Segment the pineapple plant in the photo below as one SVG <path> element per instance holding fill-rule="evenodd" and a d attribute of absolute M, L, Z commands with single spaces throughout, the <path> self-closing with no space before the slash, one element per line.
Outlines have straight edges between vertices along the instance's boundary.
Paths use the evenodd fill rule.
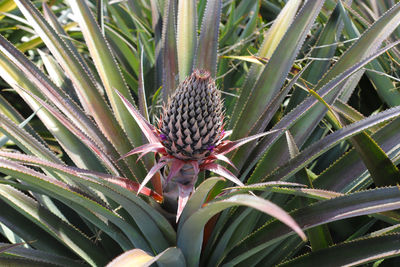
<path fill-rule="evenodd" d="M 205 170 L 213 171 L 239 185 L 245 185 L 230 172 L 224 167 L 213 162 L 217 160 L 221 160 L 233 166 L 229 159 L 223 155 L 244 144 L 265 135 L 260 134 L 234 142 L 228 140 L 222 141 L 227 134 L 223 129 L 223 108 L 220 94 L 209 72 L 205 70 L 194 70 L 194 72 L 180 84 L 164 110 L 159 129 L 155 129 L 152 125 L 145 121 L 138 111 L 121 95 L 119 95 L 137 122 L 141 127 L 150 143 L 136 148 L 127 153 L 124 157 L 139 153 L 141 153 L 141 157 L 150 152 L 160 153 L 162 155 L 157 164 L 152 167 L 139 188 L 137 193 L 140 193 L 146 183 L 152 178 L 154 174 L 166 165 L 170 165 L 169 172 L 164 178 L 164 188 L 173 179 L 178 189 L 177 221 L 188 199 L 193 191 L 200 171 Z M 168 191 L 164 190 L 164 194 L 168 195 Z"/>
<path fill-rule="evenodd" d="M 400 23 L 400 4 L 393 1 L 272 0 L 268 1 L 178 0 L 102 1 L 80 0 L 53 1 L 1 0 L 0 72 L 2 91 L 0 119 L 1 142 L 0 159 L 0 265 L 29 266 L 204 266 L 345 265 L 395 263 L 399 252 L 398 234 L 400 198 L 398 187 L 400 93 L 398 89 L 398 27 Z M 380 106 L 366 104 L 365 90 Z M 31 114 L 20 115 L 18 111 L 26 112 L 28 105 Z"/>

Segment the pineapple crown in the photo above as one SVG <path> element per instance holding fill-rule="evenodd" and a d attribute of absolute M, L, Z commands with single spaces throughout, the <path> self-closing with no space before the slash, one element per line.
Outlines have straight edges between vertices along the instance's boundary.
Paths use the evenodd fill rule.
<path fill-rule="evenodd" d="M 223 128 L 223 106 L 220 93 L 217 88 L 215 82 L 211 77 L 210 72 L 203 70 L 196 70 L 180 84 L 173 96 L 169 99 L 167 107 L 164 108 L 164 114 L 161 121 L 160 134 L 161 141 L 169 154 L 179 159 L 186 160 L 201 160 L 207 158 L 215 147 L 219 144 L 222 138 Z"/>

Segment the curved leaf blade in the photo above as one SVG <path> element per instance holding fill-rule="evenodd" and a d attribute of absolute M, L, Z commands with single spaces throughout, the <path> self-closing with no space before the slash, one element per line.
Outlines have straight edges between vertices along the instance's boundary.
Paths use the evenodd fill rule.
<path fill-rule="evenodd" d="M 319 202 L 314 204 L 297 210 L 293 212 L 289 213 L 299 224 L 303 229 L 307 229 L 316 226 L 343 219 L 364 215 L 398 209 L 400 206 L 400 190 L 396 187 L 388 187 L 359 192 Z M 277 221 L 265 225 L 257 231 L 248 237 L 240 244 L 229 253 L 226 259 L 231 264 L 237 264 L 270 245 L 294 233 L 289 228 Z"/>
<path fill-rule="evenodd" d="M 213 178 L 208 178 L 196 188 L 196 191 L 192 194 L 187 203 L 180 217 L 178 228 L 179 232 L 181 228 L 188 218 L 192 215 L 199 209 L 201 208 L 205 201 L 207 196 L 214 186 L 220 181 L 224 181 L 224 179 L 217 177 L 211 177 Z"/>
<path fill-rule="evenodd" d="M 103 252 L 90 241 L 88 237 L 85 236 L 74 227 L 66 223 L 46 209 L 34 200 L 29 198 L 24 194 L 7 185 L 0 185 L 0 198 L 36 224 L 71 249 L 78 255 L 91 264 L 98 264 L 106 262 L 106 258 Z"/>
<path fill-rule="evenodd" d="M 398 41 L 381 49 L 357 63 L 330 81 L 319 90 L 318 94 L 328 103 L 335 99 L 339 93 L 335 90 L 339 87 L 338 85 L 360 70 L 366 64 L 377 57 L 400 43 L 399 41 Z M 274 170 L 277 166 L 272 166 L 267 162 L 268 150 L 272 149 L 271 146 L 274 145 L 283 134 L 284 130 L 282 130 L 268 136 L 260 141 L 259 145 L 253 152 L 254 156 L 250 165 L 246 168 L 248 169 L 253 167 L 256 162 L 258 164 L 251 177 L 260 177 L 260 172 L 265 174 L 265 170 Z M 312 96 L 310 96 L 277 123 L 272 129 L 286 129 L 291 128 L 300 121 L 305 120 L 309 111 L 320 103 L 318 99 L 316 99 Z M 278 153 L 285 153 L 286 149 L 281 149 Z M 285 159 L 279 157 L 280 162 Z M 286 140 L 282 143 L 286 146 Z M 306 132 L 303 128 L 301 132 Z M 295 137 L 292 131 L 291 129 L 291 134 Z M 278 145 L 282 145 L 281 141 Z M 262 155 L 262 160 L 259 159 Z M 325 108 L 325 105 L 321 105 Z M 267 153 L 263 152 L 267 150 Z"/>
<path fill-rule="evenodd" d="M 132 244 L 136 246 L 148 249 L 148 246 L 136 229 L 121 218 L 118 214 L 104 206 L 89 198 L 71 190 L 66 184 L 48 177 L 42 174 L 24 166 L 2 158 L 0 160 L 0 170 L 2 173 L 16 177 L 22 181 L 29 185 L 29 190 L 37 191 L 59 200 L 74 208 L 74 210 L 104 231 L 106 233 L 115 238 L 122 248 L 126 249 L 132 248 Z M 104 217 L 121 229 L 121 231 L 119 231 L 104 222 Z M 128 238 L 133 243 L 130 243 L 127 239 Z"/>
<path fill-rule="evenodd" d="M 243 205 L 251 207 L 277 218 L 292 228 L 304 239 L 306 239 L 305 235 L 294 220 L 283 210 L 271 202 L 255 196 L 245 195 L 236 195 L 227 199 L 210 203 L 206 206 L 195 213 L 186 220 L 178 234 L 178 246 L 182 251 L 187 261 L 188 266 L 196 266 L 199 260 L 204 226 L 210 218 L 224 209 L 239 205 Z"/>
<path fill-rule="evenodd" d="M 277 171 L 266 177 L 266 179 L 277 180 L 283 179 L 294 173 L 298 170 L 305 167 L 305 166 L 319 155 L 331 148 L 336 144 L 341 141 L 345 140 L 357 134 L 362 132 L 372 126 L 395 118 L 400 116 L 400 106 L 387 110 L 371 116 L 361 121 L 356 122 L 339 130 L 316 142 L 304 150 L 296 156 L 285 165 L 277 170 Z M 396 178 L 400 181 L 400 177 Z"/>
<path fill-rule="evenodd" d="M 162 267 L 167 266 L 185 267 L 186 266 L 184 257 L 183 257 L 182 253 L 179 249 L 175 247 L 171 247 L 162 252 L 156 256 L 151 256 L 143 250 L 138 249 L 134 249 L 126 252 L 116 258 L 105 267 L 146 267 L 150 266 L 155 263 Z"/>
<path fill-rule="evenodd" d="M 363 265 L 370 262 L 390 257 L 397 256 L 400 254 L 400 234 L 390 234 L 392 235 L 387 235 L 367 238 L 344 243 L 332 246 L 332 247 L 307 254 L 295 259 L 279 265 L 280 266 L 305 266 L 318 265 L 329 266 L 329 263 L 334 263 L 335 266 L 348 266 Z M 340 254 L 340 257 L 336 256 Z"/>
<path fill-rule="evenodd" d="M 79 262 L 66 257 L 64 257 L 44 251 L 40 250 L 22 247 L 13 247 L 15 248 L 8 249 L 1 255 L 12 257 L 16 257 L 24 259 L 28 259 L 38 263 L 42 262 L 44 264 L 50 264 L 67 267 L 70 266 L 84 267 L 86 265 L 79 263 Z M 0 242 L 0 250 L 8 245 Z"/>

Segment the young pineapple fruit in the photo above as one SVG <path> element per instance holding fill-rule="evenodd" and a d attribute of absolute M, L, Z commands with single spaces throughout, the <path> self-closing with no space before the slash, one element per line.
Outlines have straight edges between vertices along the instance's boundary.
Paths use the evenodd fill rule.
<path fill-rule="evenodd" d="M 220 94 L 216 87 L 215 81 L 210 76 L 209 71 L 199 70 L 195 70 L 192 74 L 181 83 L 170 100 L 163 116 L 160 136 L 163 144 L 170 155 L 182 160 L 196 160 L 201 162 L 210 155 L 215 147 L 220 143 L 223 132 L 223 107 Z"/>

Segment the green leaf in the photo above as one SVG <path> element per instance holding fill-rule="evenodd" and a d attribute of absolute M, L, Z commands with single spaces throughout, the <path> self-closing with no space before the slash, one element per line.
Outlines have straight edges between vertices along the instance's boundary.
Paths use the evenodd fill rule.
<path fill-rule="evenodd" d="M 128 100 L 133 100 L 128 88 L 124 80 L 121 72 L 113 55 L 110 50 L 109 46 L 101 32 L 99 27 L 85 2 L 81 0 L 75 1 L 68 1 L 74 14 L 77 19 L 90 53 L 103 84 L 105 90 L 116 118 L 126 132 L 133 143 L 136 146 L 143 144 L 141 138 L 142 136 L 139 128 L 115 92 L 116 87 Z"/>
<path fill-rule="evenodd" d="M 63 221 L 58 217 L 21 192 L 18 191 L 7 185 L 0 185 L 0 198 L 1 198 L 20 213 L 27 217 L 31 221 L 36 224 L 75 252 L 78 255 L 91 264 L 104 264 L 106 260 L 104 253 L 100 248 L 95 246 L 92 241 L 91 241 L 74 227 Z"/>
<path fill-rule="evenodd" d="M 199 209 L 201 208 L 205 201 L 207 196 L 215 185 L 219 182 L 224 180 L 223 178 L 217 177 L 213 177 L 207 179 L 199 185 L 189 199 L 181 215 L 179 220 L 178 231 L 180 231 L 180 230 L 188 218 L 192 215 Z"/>
<path fill-rule="evenodd" d="M 308 239 L 309 239 L 312 251 L 320 250 L 320 249 L 328 247 L 334 243 L 331 236 L 327 225 L 321 225 L 308 229 L 306 232 Z M 291 158 L 293 158 L 299 154 L 299 150 L 292 136 L 289 131 L 285 132 L 289 153 Z M 309 176 L 306 168 L 302 168 L 295 176 L 295 180 L 301 181 L 309 187 L 313 188 L 312 180 Z M 301 198 L 300 203 L 300 207 L 303 207 L 314 202 L 310 199 L 306 199 L 304 202 Z"/>
<path fill-rule="evenodd" d="M 400 241 L 399 243 L 400 234 L 390 234 L 392 235 L 387 235 L 368 238 L 343 243 L 332 246 L 332 247 L 307 254 L 279 265 L 277 266 L 304 266 L 304 267 L 313 265 L 332 266 L 348 266 L 361 265 L 381 259 L 392 257 L 400 254 Z"/>
<path fill-rule="evenodd" d="M 95 147 L 99 148 L 94 150 L 95 154 L 97 150 L 106 151 L 113 159 L 121 157 L 112 145 L 88 116 L 84 112 L 62 89 L 57 87 L 49 78 L 40 71 L 38 67 L 28 60 L 25 56 L 9 43 L 4 38 L 0 36 L 0 46 L 6 54 L 18 67 L 19 71 L 11 66 L 7 66 L 9 71 L 8 75 L 12 75 L 12 80 L 25 81 L 23 84 L 19 82 L 19 85 L 29 90 L 36 95 L 50 100 L 69 118 L 70 118 L 74 126 L 88 136 L 92 143 L 96 143 Z M 131 177 L 131 173 L 124 161 L 122 161 L 117 163 L 127 176 Z M 97 159 L 91 160 L 88 157 L 87 161 L 93 166 Z M 80 153 L 76 153 L 70 156 L 74 159 L 77 158 Z M 68 153 L 74 146 L 68 145 L 66 149 Z M 112 171 L 114 164 L 109 164 L 109 170 Z M 82 150 L 81 154 L 84 155 L 84 147 L 79 149 Z M 109 156 L 106 156 L 108 159 L 103 162 L 110 162 Z M 67 127 L 70 131 L 72 127 L 62 126 Z M 62 144 L 66 140 L 60 140 Z M 32 81 L 34 85 L 30 85 Z M 9 84 L 11 79 L 9 78 Z"/>
<path fill-rule="evenodd" d="M 342 194 L 337 192 L 319 189 L 303 188 L 296 188 L 276 187 L 272 187 L 271 190 L 273 192 L 286 194 L 290 194 L 298 196 L 302 196 L 318 200 L 322 200 L 329 199 L 337 197 L 344 195 Z"/>
<path fill-rule="evenodd" d="M 95 85 L 95 80 L 85 62 L 79 55 L 76 49 L 68 38 L 62 38 L 60 34 L 45 20 L 38 10 L 34 7 L 30 1 L 25 1 L 17 0 L 16 2 L 19 8 L 57 60 L 73 83 L 83 107 L 93 118 L 103 133 L 114 145 L 120 154 L 124 154 L 132 148 L 126 136 L 103 98 L 100 94 L 99 88 Z M 132 163 L 132 168 L 136 168 L 137 174 L 144 175 L 144 169 L 139 167 L 141 165 L 135 164 L 131 157 Z M 72 51 L 72 55 L 68 51 Z"/>
<path fill-rule="evenodd" d="M 31 190 L 36 190 L 41 193 L 57 199 L 71 207 L 89 221 L 97 226 L 116 240 L 120 244 L 123 249 L 132 248 L 132 244 L 127 239 L 127 238 L 136 246 L 144 248 L 148 248 L 145 242 L 133 227 L 126 222 L 117 214 L 109 209 L 90 199 L 78 193 L 73 191 L 65 184 L 56 180 L 48 178 L 44 175 L 33 170 L 5 159 L 0 159 L 0 169 L 2 173 L 16 177 L 30 186 Z M 104 217 L 105 218 L 112 222 L 126 234 L 126 237 L 119 231 L 104 222 Z"/>
<path fill-rule="evenodd" d="M 371 183 L 369 174 L 364 164 L 358 155 L 357 151 L 353 149 L 338 160 L 331 166 L 320 174 L 318 178 L 314 181 L 314 185 L 317 187 L 342 192 L 349 192 L 355 190 L 359 190 L 366 180 L 368 186 Z M 400 133 L 398 130 L 400 126 L 400 119 L 398 118 L 381 129 L 372 136 L 372 137 L 388 156 L 393 159 L 398 155 L 398 150 L 396 147 L 400 137 Z M 335 179 L 335 177 L 341 177 L 341 179 Z"/>
<path fill-rule="evenodd" d="M 314 143 L 302 151 L 302 152 L 276 171 L 264 178 L 266 179 L 277 180 L 284 179 L 298 170 L 304 167 L 315 158 L 334 146 L 334 145 L 355 135 L 363 131 L 369 127 L 400 116 L 400 106 L 382 112 L 371 116 L 361 121 L 356 122 L 331 134 L 324 138 Z"/>
<path fill-rule="evenodd" d="M 0 115 L 0 131 L 4 133 L 9 138 L 21 149 L 28 154 L 32 154 L 50 161 L 55 162 L 62 164 L 62 161 L 55 155 L 50 151 L 48 147 L 44 145 L 44 144 L 33 137 L 23 129 L 22 129 L 10 120 L 1 114 Z M 65 181 L 63 177 L 53 172 L 48 172 L 51 176 L 59 180 L 63 180 Z"/>
<path fill-rule="evenodd" d="M 125 72 L 129 72 L 131 76 L 132 75 L 138 75 L 138 70 L 139 64 L 138 57 L 139 59 L 137 48 L 134 42 L 136 40 L 131 40 L 121 29 L 112 24 L 106 24 L 105 29 L 106 38 L 110 42 L 110 46 L 120 65 L 121 70 L 125 79 L 126 77 Z M 135 86 L 130 86 L 131 89 L 135 92 L 137 88 L 136 83 Z M 129 86 L 129 82 L 130 81 L 126 80 Z"/>
<path fill-rule="evenodd" d="M 75 260 L 65 257 L 60 256 L 46 252 L 47 251 L 35 250 L 30 248 L 18 247 L 13 247 L 15 248 L 9 249 L 4 253 L 0 255 L 0 256 L 18 258 L 22 259 L 31 260 L 35 262 L 46 264 L 50 264 L 55 265 L 68 267 L 69 266 L 75 266 L 80 267 L 87 266 L 82 264 Z M 3 243 L 0 243 L 1 248 L 7 247 L 7 245 Z"/>
<path fill-rule="evenodd" d="M 159 213 L 153 210 L 152 208 L 133 193 L 107 180 L 118 178 L 109 175 L 66 167 L 65 166 L 44 161 L 40 159 L 12 153 L 0 152 L 1 155 L 11 159 L 21 161 L 21 162 L 40 166 L 46 169 L 59 172 L 67 176 L 78 184 L 86 186 L 97 190 L 103 194 L 121 205 L 132 216 L 142 233 L 146 237 L 156 251 L 161 252 L 168 243 L 172 243 L 176 239 L 174 231 L 166 219 L 162 217 Z"/>
<path fill-rule="evenodd" d="M 25 119 L 13 106 L 13 105 L 2 96 L 0 96 L 0 112 L 10 119 L 14 122 L 18 124 L 24 121 Z M 30 135 L 31 135 L 42 143 L 44 144 L 43 140 L 37 132 L 28 124 L 23 127 Z M 36 114 L 36 112 L 33 113 Z"/>
<path fill-rule="evenodd" d="M 391 80 L 387 77 L 371 71 L 366 71 L 366 75 L 368 76 L 375 87 L 380 97 L 390 106 L 395 106 L 400 104 L 400 93 L 395 89 L 394 85 Z M 354 24 L 350 19 L 348 14 L 342 4 L 339 3 L 340 10 L 341 14 L 344 19 L 344 23 L 346 32 L 349 39 L 359 38 L 360 34 Z M 371 69 L 380 72 L 384 72 L 383 68 L 379 62 L 375 60 L 368 65 L 367 69 Z M 350 96 L 350 92 L 347 92 L 340 97 L 344 100 L 347 100 Z"/>
<path fill-rule="evenodd" d="M 154 0 L 150 0 L 152 17 L 152 27 L 154 34 L 155 52 L 154 50 L 155 62 L 155 89 L 161 88 L 162 84 L 163 77 L 164 71 L 163 73 L 162 51 L 161 47 L 163 46 L 162 35 L 162 18 L 163 8 L 160 8 L 160 1 Z"/>
<path fill-rule="evenodd" d="M 19 77 L 24 76 L 28 78 L 35 86 L 28 87 L 29 90 L 40 97 L 44 96 L 48 98 L 60 109 L 64 111 L 73 121 L 87 133 L 89 133 L 93 136 L 98 138 L 99 134 L 100 133 L 96 132 L 97 128 L 89 118 L 84 113 L 77 104 L 72 101 L 65 93 L 65 92 L 58 87 L 35 65 L 30 61 L 19 51 L 3 37 L 0 35 L 0 46 L 3 53 L 17 66 L 20 71 L 15 71 L 14 76 Z"/>
<path fill-rule="evenodd" d="M 100 145 L 102 150 L 109 150 L 115 158 L 118 158 L 117 153 L 107 141 L 94 123 L 86 115 L 74 101 L 73 101 L 59 88 L 20 52 L 2 37 L 0 35 L 0 45 L 6 54 L 18 67 L 20 71 L 18 71 L 13 68 L 13 72 L 9 72 L 9 75 L 13 75 L 13 80 L 23 80 L 27 81 L 25 86 L 20 85 L 30 90 L 34 94 L 41 97 L 43 95 L 49 99 L 72 120 L 73 123 L 86 134 L 90 136 L 96 143 Z M 31 86 L 31 81 L 36 86 Z M 10 70 L 11 66 L 8 67 Z"/>
<path fill-rule="evenodd" d="M 23 128 L 36 116 L 36 112 L 39 110 L 36 111 L 29 116 L 28 118 L 21 122 L 18 126 L 19 128 Z M 8 142 L 9 138 L 8 136 L 2 136 L 4 137 L 0 138 L 0 147 L 2 147 Z"/>
<path fill-rule="evenodd" d="M 176 39 L 175 18 L 175 1 L 171 0 L 165 0 L 165 9 L 163 21 L 162 38 L 162 46 L 163 44 L 162 53 L 163 67 L 162 71 L 163 79 L 163 97 L 165 104 L 167 101 L 169 96 L 171 96 L 177 87 L 178 83 L 176 77 L 179 72 L 178 68 L 177 47 Z"/>
<path fill-rule="evenodd" d="M 400 23 L 400 2 L 386 13 L 367 30 L 362 35 L 340 58 L 319 82 L 314 90 L 316 92 L 332 79 L 361 60 L 366 58 L 378 50 L 382 43 L 397 27 Z M 311 115 L 308 115 L 299 120 L 292 128 L 292 134 L 294 135 L 297 142 L 301 140 L 300 144 L 304 142 L 306 138 L 316 126 L 323 116 L 325 108 L 320 105 L 318 105 L 307 112 Z M 328 101 L 325 99 L 328 104 L 332 104 L 332 101 Z"/>
<path fill-rule="evenodd" d="M 245 205 L 261 211 L 279 219 L 292 228 L 305 240 L 305 235 L 297 226 L 296 222 L 289 217 L 283 210 L 271 202 L 255 196 L 245 195 L 236 195 L 226 199 L 209 203 L 208 205 L 200 209 L 188 218 L 178 233 L 178 246 L 182 251 L 187 261 L 188 266 L 196 266 L 199 260 L 202 240 L 203 236 L 203 229 L 205 225 L 210 218 L 224 209 L 239 205 Z"/>
<path fill-rule="evenodd" d="M 3 252 L 8 251 L 16 247 L 21 246 L 27 244 L 25 243 L 6 244 L 1 244 L 0 242 L 0 253 L 5 253 Z"/>
<path fill-rule="evenodd" d="M 263 1 L 259 1 L 255 3 L 253 9 L 250 11 L 249 16 L 251 16 L 251 17 L 243 31 L 240 35 L 239 40 L 242 40 L 247 38 L 256 31 L 256 30 L 258 19 L 259 10 L 261 5 L 259 3 Z M 291 20 L 289 19 L 288 19 L 289 21 Z"/>
<path fill-rule="evenodd" d="M 400 206 L 400 190 L 396 187 L 389 187 L 359 192 L 319 202 L 307 207 L 301 208 L 289 214 L 299 223 L 302 228 L 308 229 L 312 227 L 330 222 L 363 215 L 372 214 L 380 212 L 398 209 Z M 288 236 L 294 234 L 288 227 L 277 221 L 273 221 L 266 224 L 257 231 L 248 237 L 227 255 L 226 260 L 230 264 L 237 264 L 263 249 Z"/>
<path fill-rule="evenodd" d="M 2 212 L 0 215 L 0 222 L 7 227 L 11 231 L 24 240 L 30 242 L 30 246 L 36 249 L 42 250 L 57 255 L 66 257 L 75 255 L 68 250 L 57 240 L 41 228 L 34 224 L 27 218 L 8 205 L 7 203 L 0 199 L 0 203 L 2 208 Z"/>
<path fill-rule="evenodd" d="M 228 11 L 229 15 L 228 19 L 221 32 L 219 39 L 219 44 L 220 46 L 227 45 L 228 41 L 234 37 L 236 37 L 235 30 L 237 29 L 238 25 L 243 18 L 239 18 L 236 22 L 235 19 L 236 19 L 235 12 L 235 1 L 232 1 L 229 7 Z"/>
<path fill-rule="evenodd" d="M 196 0 L 189 0 L 187 1 L 179 1 L 178 4 L 177 31 L 177 54 L 179 70 L 179 79 L 182 83 L 184 79 L 191 74 L 194 60 L 194 57 L 197 45 L 197 15 Z"/>
<path fill-rule="evenodd" d="M 323 29 L 320 35 L 316 44 L 311 53 L 311 58 L 329 59 L 334 56 L 337 48 L 336 40 L 339 39 L 343 26 L 340 9 L 340 5 L 338 4 L 332 13 L 327 23 Z M 330 60 L 314 60 L 309 67 L 302 76 L 308 83 L 313 85 L 318 83 L 319 79 L 324 75 L 330 66 Z M 287 112 L 291 110 L 303 101 L 307 97 L 307 92 L 300 88 L 297 88 L 293 93 L 291 97 L 287 108 L 285 111 Z"/>
<path fill-rule="evenodd" d="M 109 171 L 114 174 L 118 173 L 118 171 L 111 161 L 106 153 L 89 137 L 80 131 L 80 129 L 68 121 L 68 119 L 61 114 L 59 112 L 44 101 L 33 95 L 31 95 L 33 99 L 39 103 L 66 128 L 72 133 L 73 133 L 75 137 L 80 139 L 93 153 L 95 155 L 99 158 L 102 165 L 106 166 Z"/>
<path fill-rule="evenodd" d="M 263 176 L 267 172 L 277 169 L 275 165 L 280 162 L 284 162 L 284 157 L 289 156 L 286 150 L 282 145 L 286 146 L 286 141 L 281 138 L 275 145 L 275 142 L 282 136 L 283 132 L 282 130 L 270 135 L 263 139 L 252 154 L 257 155 L 253 157 L 252 163 L 248 165 L 247 169 L 251 168 L 256 161 L 258 160 L 258 164 L 250 179 L 251 180 L 255 177 Z M 324 99 L 326 103 L 330 103 L 338 93 L 334 90 L 339 87 L 337 85 L 343 82 L 350 76 L 357 72 L 360 68 L 389 49 L 398 44 L 397 42 L 384 48 L 362 60 L 345 71 L 325 85 L 317 93 Z M 296 123 L 298 123 L 308 117 L 307 113 L 319 104 L 320 104 L 326 109 L 324 104 L 319 103 L 319 100 L 312 96 L 309 97 L 293 110 L 279 121 L 271 130 L 292 128 Z M 287 154 L 287 155 L 277 158 L 274 165 L 269 161 L 266 161 L 268 154 L 273 152 L 280 154 Z M 261 160 L 258 159 L 266 149 L 270 149 L 263 155 Z M 314 124 L 310 125 L 310 127 L 315 128 Z M 293 131 L 291 130 L 292 135 L 295 137 Z M 301 132 L 305 133 L 303 128 Z"/>
<path fill-rule="evenodd" d="M 4 0 L 0 2 L 0 12 L 3 13 L 11 11 L 16 8 L 16 5 L 14 1 L 12 0 Z M 0 19 L 1 21 L 4 17 L 4 15 L 0 15 Z"/>
<path fill-rule="evenodd" d="M 0 264 L 3 266 L 9 266 L 28 267 L 55 267 L 56 265 L 51 264 L 43 262 L 38 262 L 37 260 L 25 259 L 14 259 L 7 257 L 1 257 L 0 255 Z"/>
<path fill-rule="evenodd" d="M 201 30 L 197 49 L 196 56 L 196 60 L 195 65 L 197 69 L 202 69 L 210 71 L 212 77 L 215 77 L 216 73 L 217 61 L 217 57 L 218 41 L 220 18 L 221 17 L 222 1 L 220 0 L 208 0 L 207 3 L 202 21 Z"/>
<path fill-rule="evenodd" d="M 51 30 L 48 28 L 48 35 L 50 40 L 48 42 L 51 40 L 56 41 L 55 43 L 60 42 L 59 45 L 61 46 L 60 51 L 64 49 L 68 49 L 73 55 L 72 59 L 78 61 L 81 68 L 85 69 L 88 77 L 83 77 L 84 79 L 88 78 L 93 80 L 92 74 L 86 62 L 76 48 L 73 43 L 73 39 L 67 38 L 62 38 L 62 43 L 61 40 L 57 39 L 56 36 L 52 36 Z M 43 14 L 44 18 L 55 31 L 58 34 L 62 37 L 62 36 L 69 37 L 63 26 L 61 25 L 56 16 L 46 2 L 42 2 Z M 39 25 L 49 27 L 42 20 L 41 22 L 41 17 L 36 14 L 35 13 L 35 17 L 40 21 Z M 72 22 L 70 27 L 74 27 L 78 25 L 77 22 Z M 56 54 L 59 52 L 56 50 L 51 52 Z M 63 64 L 57 60 L 58 63 Z M 58 59 L 57 55 L 55 59 Z M 72 61 L 71 63 L 77 63 Z M 76 90 L 79 92 L 79 89 Z M 44 34 L 41 35 L 44 36 Z"/>
<path fill-rule="evenodd" d="M 364 132 L 363 132 L 351 138 L 351 142 L 359 154 L 371 175 L 372 179 L 373 179 L 376 186 L 381 186 L 394 185 L 400 182 L 400 173 L 398 169 L 379 146 L 371 137 L 371 136 Z"/>
<path fill-rule="evenodd" d="M 0 68 L 2 71 L 2 76 L 8 83 L 12 85 L 15 90 L 20 93 L 22 97 L 30 106 L 34 110 L 39 110 L 37 114 L 40 119 L 45 122 L 45 125 L 65 149 L 76 165 L 86 168 L 103 169 L 102 165 L 97 160 L 89 149 L 61 123 L 48 112 L 44 109 L 41 109 L 41 105 L 31 96 L 25 92 L 24 92 L 19 88 L 35 88 L 27 78 L 27 77 L 20 73 L 14 65 L 10 63 L 9 59 L 5 57 L 1 52 L 0 55 Z"/>
<path fill-rule="evenodd" d="M 303 73 L 307 69 L 310 64 L 308 64 L 298 73 L 293 77 L 290 81 L 274 98 L 265 108 L 262 113 L 259 119 L 259 123 L 253 127 L 248 131 L 249 135 L 254 135 L 266 128 L 271 121 L 274 115 L 278 110 L 281 106 L 281 103 L 285 98 L 296 83 Z M 249 157 L 250 154 L 254 148 L 258 144 L 255 142 L 244 145 L 232 154 L 235 166 L 240 169 L 245 162 Z"/>
<path fill-rule="evenodd" d="M 337 115 L 344 117 L 347 120 L 353 122 L 361 120 L 365 118 L 365 116 L 355 109 L 348 104 L 344 103 L 340 99 L 336 100 L 332 107 Z M 367 131 L 368 135 L 379 130 L 380 126 L 379 125 L 375 127 L 374 127 Z"/>
<path fill-rule="evenodd" d="M 400 4 L 396 4 L 391 10 L 386 13 L 352 45 L 330 70 L 319 82 L 314 90 L 321 96 L 323 95 L 322 90 L 327 84 L 331 83 L 336 75 L 342 75 L 345 71 L 358 62 L 363 61 L 368 58 L 375 59 L 370 57 L 381 45 L 382 41 L 390 35 L 400 22 Z M 322 104 L 318 104 L 308 108 L 305 114 L 292 126 L 290 126 L 290 130 L 300 148 L 316 127 L 325 114 L 327 108 Z M 259 169 L 268 172 L 274 169 L 288 158 L 287 152 L 282 148 L 283 144 L 283 139 L 281 139 L 269 149 L 270 152 L 264 153 L 263 159 L 259 163 Z M 331 106 L 343 89 L 349 86 L 355 86 L 354 77 L 340 86 L 338 86 L 323 98 Z M 289 114 L 299 114 L 299 108 L 308 101 L 307 99 Z M 280 160 L 270 161 L 272 151 L 274 151 L 273 157 Z M 260 143 L 260 150 L 255 152 L 258 156 L 264 145 Z M 260 159 L 256 155 L 255 160 Z M 359 75 L 360 71 L 354 74 Z M 253 167 L 253 164 L 248 165 Z M 268 164 L 266 161 L 268 158 Z"/>
<path fill-rule="evenodd" d="M 140 58 L 139 69 L 138 74 L 139 72 L 138 87 L 139 109 L 143 117 L 148 121 L 150 121 L 149 119 L 147 103 L 146 98 L 146 92 L 144 82 L 144 56 L 144 52 L 142 47 L 140 47 Z"/>
<path fill-rule="evenodd" d="M 272 182 L 261 183 L 245 185 L 246 186 L 238 186 L 225 188 L 225 190 L 230 190 L 235 189 L 238 191 L 242 191 L 240 192 L 247 191 L 260 190 L 264 190 L 266 191 L 271 189 L 271 187 L 278 187 L 279 189 L 279 186 L 288 187 L 292 187 L 290 186 L 297 187 L 303 187 L 307 186 L 302 184 L 289 182 L 276 181 L 272 181 Z"/>
<path fill-rule="evenodd" d="M 245 98 L 245 105 L 239 111 L 240 115 L 234 127 L 232 138 L 236 139 L 240 137 L 246 136 L 246 132 L 255 124 L 265 107 L 273 98 L 278 92 L 285 81 L 286 77 L 292 66 L 298 52 L 323 4 L 323 0 L 307 1 L 281 40 L 278 35 L 268 43 L 271 47 L 264 47 L 262 48 L 274 53 L 258 78 L 257 70 L 250 75 L 253 80 L 248 82 L 252 83 L 245 90 L 250 90 L 254 85 L 254 89 L 251 90 L 249 96 Z M 282 34 L 277 25 L 276 32 Z M 275 52 L 276 43 L 280 44 Z M 290 17 L 290 12 L 287 13 Z M 274 46 L 272 41 L 275 41 Z"/>
<path fill-rule="evenodd" d="M 51 55 L 45 53 L 40 50 L 38 50 L 39 53 L 43 61 L 43 63 L 45 67 L 48 74 L 54 82 L 57 87 L 58 87 L 75 102 L 78 103 L 79 99 L 71 82 L 69 78 L 65 76 L 65 73 L 56 61 Z"/>
<path fill-rule="evenodd" d="M 156 253 L 159 253 L 165 249 L 171 244 L 164 235 L 158 224 L 149 214 L 149 210 L 153 209 L 138 199 L 136 201 L 132 201 L 133 197 L 128 198 L 120 193 L 121 190 L 117 190 L 110 188 L 103 183 L 100 183 L 100 181 L 92 181 L 89 179 L 80 179 L 76 176 L 70 174 L 69 177 L 85 185 L 97 190 L 121 205 L 130 215 L 133 218 L 139 229 L 139 234 L 144 236 L 151 247 Z M 135 195 L 131 192 L 128 192 L 132 195 Z M 165 219 L 163 223 L 167 223 Z M 140 201 L 142 203 L 137 203 Z M 118 187 L 115 188 L 119 189 Z"/>

